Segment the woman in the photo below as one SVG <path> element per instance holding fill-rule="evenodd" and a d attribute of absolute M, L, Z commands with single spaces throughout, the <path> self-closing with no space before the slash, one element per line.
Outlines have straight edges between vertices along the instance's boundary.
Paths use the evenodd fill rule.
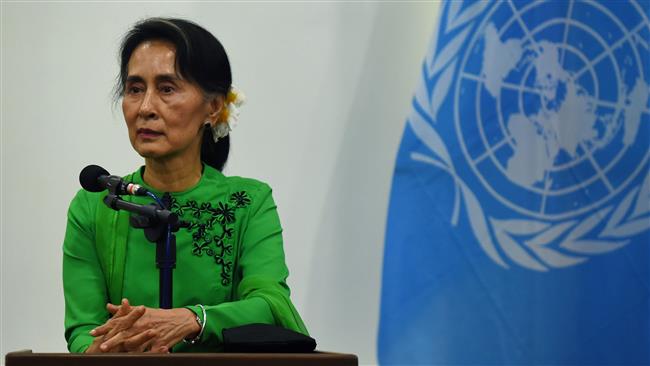
<path fill-rule="evenodd" d="M 177 232 L 177 258 L 174 280 L 173 309 L 158 309 L 158 271 L 155 265 L 155 246 L 146 240 L 142 230 L 130 227 L 127 213 L 112 211 L 101 202 L 105 193 L 78 192 L 70 206 L 64 246 L 63 272 L 66 307 L 65 334 L 70 352 L 134 352 L 205 351 L 219 350 L 222 329 L 250 323 L 276 324 L 306 334 L 306 328 L 289 299 L 280 224 L 269 186 L 258 181 L 237 177 L 226 177 L 220 172 L 227 158 L 229 146 L 228 131 L 239 97 L 231 88 L 231 70 L 225 50 L 216 38 L 200 26 L 184 20 L 153 18 L 137 23 L 122 42 L 120 76 L 116 89 L 117 97 L 122 99 L 122 107 L 132 147 L 145 159 L 145 165 L 124 179 L 146 187 L 160 197 L 167 206 L 189 225 Z M 149 197 L 124 197 L 142 205 L 150 203 Z"/>

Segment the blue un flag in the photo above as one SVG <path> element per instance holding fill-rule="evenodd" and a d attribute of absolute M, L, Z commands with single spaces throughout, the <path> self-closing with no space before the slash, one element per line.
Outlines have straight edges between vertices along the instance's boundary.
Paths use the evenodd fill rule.
<path fill-rule="evenodd" d="M 438 29 L 422 67 L 422 79 L 415 94 L 396 162 L 387 225 L 378 352 L 380 364 L 650 364 L 650 4 L 648 0 L 586 1 L 448 1 L 442 6 Z"/>

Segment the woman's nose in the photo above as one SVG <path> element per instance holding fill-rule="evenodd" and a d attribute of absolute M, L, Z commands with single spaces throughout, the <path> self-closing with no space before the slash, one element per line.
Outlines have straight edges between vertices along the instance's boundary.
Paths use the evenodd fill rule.
<path fill-rule="evenodd" d="M 153 119 L 157 118 L 157 114 L 155 109 L 154 100 L 155 97 L 150 89 L 146 91 L 141 102 L 139 112 L 139 116 L 144 119 Z"/>

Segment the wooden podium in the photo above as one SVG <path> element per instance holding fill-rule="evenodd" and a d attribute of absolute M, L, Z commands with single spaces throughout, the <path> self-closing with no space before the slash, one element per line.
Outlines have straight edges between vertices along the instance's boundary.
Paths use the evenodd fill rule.
<path fill-rule="evenodd" d="M 324 352 L 302 353 L 182 353 L 162 355 L 156 354 L 131 354 L 121 353 L 84 355 L 86 354 L 54 353 L 34 353 L 30 350 L 26 350 L 7 353 L 5 359 L 5 366 L 56 366 L 60 365 L 71 366 L 155 366 L 165 366 L 169 365 L 180 366 L 207 366 L 211 365 L 220 366 L 358 366 L 358 360 L 355 355 Z"/>

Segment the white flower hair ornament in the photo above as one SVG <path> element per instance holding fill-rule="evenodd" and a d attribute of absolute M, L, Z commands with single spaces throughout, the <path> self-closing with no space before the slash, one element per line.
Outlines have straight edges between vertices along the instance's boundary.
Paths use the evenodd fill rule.
<path fill-rule="evenodd" d="M 221 138 L 227 136 L 238 123 L 240 106 L 246 101 L 245 95 L 235 87 L 232 85 L 225 99 L 224 104 L 225 105 L 221 112 L 220 117 L 216 124 L 212 126 L 212 130 L 214 141 L 216 142 Z"/>

